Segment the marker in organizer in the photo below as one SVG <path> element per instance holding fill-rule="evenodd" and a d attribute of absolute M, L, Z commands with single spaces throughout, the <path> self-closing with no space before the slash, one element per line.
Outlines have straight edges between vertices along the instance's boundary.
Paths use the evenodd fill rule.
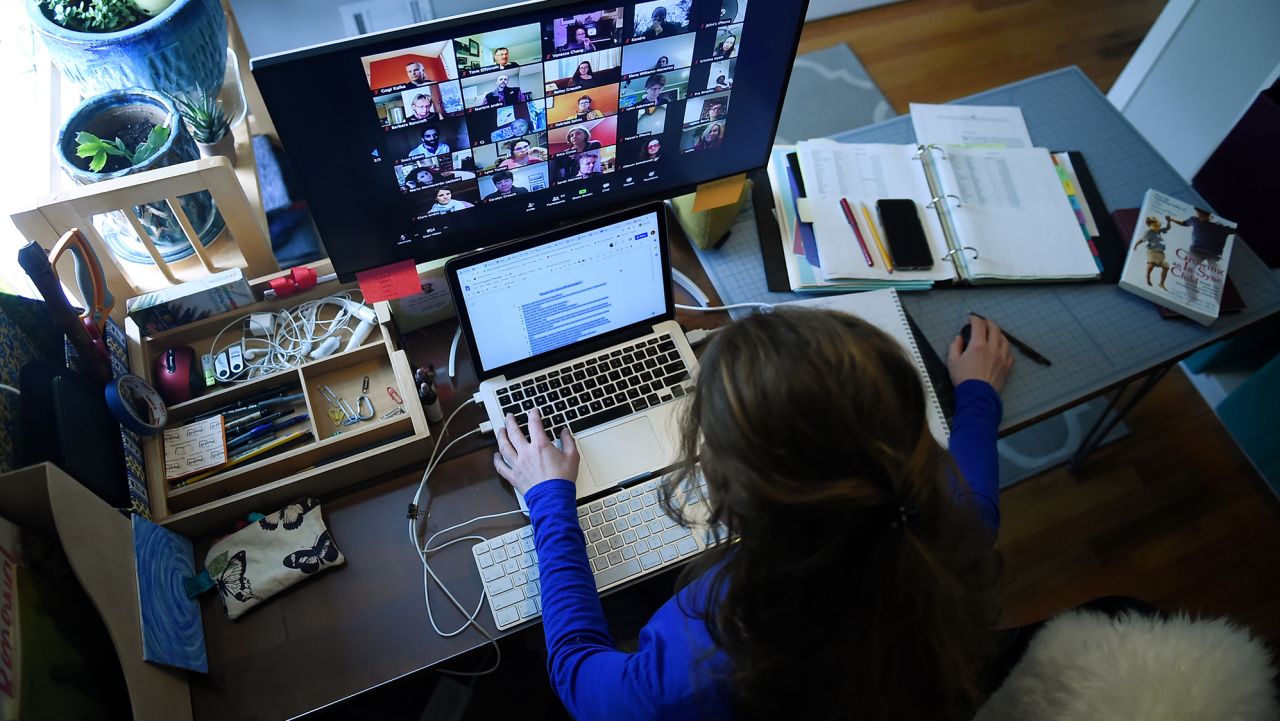
<path fill-rule="evenodd" d="M 842 210 L 848 223 L 852 228 L 868 267 L 875 267 L 867 245 L 859 227 L 848 200 L 842 197 L 839 202 Z"/>
<path fill-rule="evenodd" d="M 870 229 L 876 245 L 888 272 L 892 273 L 894 269 L 892 262 L 886 250 L 879 232 L 866 204 L 860 202 L 860 207 L 864 217 Z"/>

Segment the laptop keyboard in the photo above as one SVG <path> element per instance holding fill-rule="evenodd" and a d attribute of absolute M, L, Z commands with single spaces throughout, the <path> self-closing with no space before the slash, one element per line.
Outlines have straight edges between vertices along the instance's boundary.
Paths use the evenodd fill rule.
<path fill-rule="evenodd" d="M 528 434 L 528 412 L 535 407 L 539 409 L 548 439 L 554 441 L 566 425 L 574 434 L 686 395 L 691 389 L 691 376 L 670 335 L 663 334 L 516 382 L 498 390 L 496 394 L 503 416 L 513 414 L 522 431 Z"/>

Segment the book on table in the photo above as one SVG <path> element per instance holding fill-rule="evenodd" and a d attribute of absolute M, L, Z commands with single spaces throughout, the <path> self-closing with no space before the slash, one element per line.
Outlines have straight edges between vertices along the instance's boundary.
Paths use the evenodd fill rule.
<path fill-rule="evenodd" d="M 1127 254 L 1128 244 L 1135 235 L 1135 230 L 1138 226 L 1140 209 L 1135 207 L 1117 209 L 1110 214 L 1120 236 L 1127 241 L 1125 248 Z M 1244 301 L 1229 274 L 1224 284 L 1220 306 L 1219 315 L 1239 312 L 1245 308 Z M 1185 318 L 1185 316 L 1170 308 L 1153 303 L 1154 308 L 1163 319 Z"/>
<path fill-rule="evenodd" d="M 1148 190 L 1144 196 L 1119 284 L 1121 288 L 1188 317 L 1204 325 L 1209 325 L 1219 316 L 1232 249 L 1236 236 L 1236 224 L 1155 190 Z"/>

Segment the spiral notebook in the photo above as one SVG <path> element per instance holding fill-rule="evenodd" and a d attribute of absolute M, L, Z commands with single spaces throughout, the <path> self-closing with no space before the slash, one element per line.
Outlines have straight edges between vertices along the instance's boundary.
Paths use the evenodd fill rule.
<path fill-rule="evenodd" d="M 932 380 L 930 366 L 941 367 L 932 349 L 927 347 L 922 351 L 908 315 L 901 304 L 896 289 L 883 289 L 854 294 L 831 295 L 786 303 L 782 306 L 827 309 L 854 315 L 874 325 L 887 333 L 901 344 L 918 369 L 926 394 L 926 415 L 931 433 L 941 446 L 948 447 L 950 430 L 943 402 Z M 938 383 L 948 383 L 944 372 Z"/>
<path fill-rule="evenodd" d="M 1095 280 L 1101 271 L 1050 153 L 1043 148 L 982 148 L 932 145 L 846 144 L 827 141 L 803 141 L 796 146 L 808 196 L 806 214 L 812 219 L 823 280 L 854 278 L 893 281 L 917 280 L 979 283 L 1080 280 Z M 906 198 L 914 200 L 935 260 L 932 269 L 889 272 L 881 262 L 869 268 L 839 202 L 841 198 L 873 208 L 877 199 Z M 872 235 L 872 228 L 861 227 L 864 236 Z M 867 220 L 857 218 L 860 228 Z"/>

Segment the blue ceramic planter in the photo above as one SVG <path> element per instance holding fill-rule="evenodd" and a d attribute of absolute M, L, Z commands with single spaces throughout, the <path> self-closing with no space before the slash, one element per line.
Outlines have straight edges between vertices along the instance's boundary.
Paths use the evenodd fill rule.
<path fill-rule="evenodd" d="M 198 159 L 199 153 L 171 99 L 152 91 L 134 88 L 109 92 L 86 99 L 60 128 L 54 151 L 63 170 L 80 186 Z M 140 119 L 171 128 L 170 136 L 159 152 L 140 164 L 109 173 L 95 173 L 85 169 L 86 161 L 76 157 L 76 134 L 84 130 L 107 140 L 115 138 L 121 128 Z M 193 255 L 194 251 L 166 203 L 162 201 L 134 208 L 164 260 L 169 263 Z M 116 257 L 135 264 L 153 264 L 153 260 L 122 212 L 97 215 L 93 220 L 95 228 Z M 204 246 L 211 244 L 226 227 L 207 190 L 179 197 L 179 202 Z"/>
<path fill-rule="evenodd" d="M 219 0 L 177 0 L 158 15 L 137 26 L 112 33 L 88 33 L 69 30 L 54 23 L 35 0 L 24 0 L 34 27 L 40 34 L 55 63 L 85 97 L 117 89 L 140 87 L 159 91 L 169 95 L 188 94 L 201 88 L 211 97 L 217 97 L 225 74 L 227 47 L 226 23 Z"/>

